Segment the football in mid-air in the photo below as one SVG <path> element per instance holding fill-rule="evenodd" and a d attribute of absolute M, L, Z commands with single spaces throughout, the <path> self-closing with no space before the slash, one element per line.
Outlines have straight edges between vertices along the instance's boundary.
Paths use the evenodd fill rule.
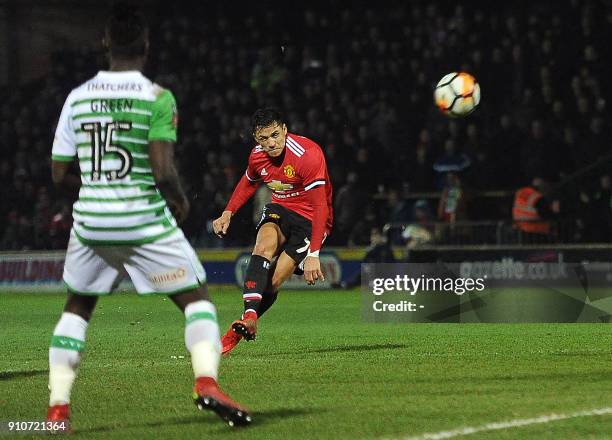
<path fill-rule="evenodd" d="M 468 73 L 462 72 L 453 72 L 444 76 L 437 84 L 434 93 L 435 104 L 439 108 L 441 112 L 452 117 L 460 117 L 465 116 L 473 112 L 480 102 L 480 86 L 474 77 Z"/>

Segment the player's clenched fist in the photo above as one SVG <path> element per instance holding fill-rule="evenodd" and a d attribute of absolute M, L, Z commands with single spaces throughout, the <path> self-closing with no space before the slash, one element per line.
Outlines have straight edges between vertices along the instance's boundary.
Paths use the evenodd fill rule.
<path fill-rule="evenodd" d="M 213 230 L 216 235 L 222 238 L 225 236 L 231 221 L 232 211 L 224 211 L 219 218 L 213 221 Z"/>

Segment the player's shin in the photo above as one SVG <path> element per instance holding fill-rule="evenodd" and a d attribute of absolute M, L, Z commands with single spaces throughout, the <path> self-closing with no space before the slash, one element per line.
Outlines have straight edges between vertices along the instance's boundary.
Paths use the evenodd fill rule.
<path fill-rule="evenodd" d="M 247 319 L 251 317 L 257 318 L 260 313 L 259 308 L 262 301 L 262 294 L 268 282 L 268 274 L 270 267 L 270 261 L 266 258 L 262 256 L 253 254 L 251 257 L 247 268 L 243 290 L 244 312 L 243 319 Z"/>
<path fill-rule="evenodd" d="M 215 306 L 210 301 L 200 300 L 188 304 L 185 308 L 186 325 L 185 328 L 185 343 L 187 348 L 191 355 L 193 371 L 196 378 L 205 377 L 210 377 L 216 381 L 221 351 L 220 336 Z"/>
<path fill-rule="evenodd" d="M 85 347 L 85 338 L 88 322 L 80 316 L 69 312 L 64 312 L 61 317 L 54 330 L 49 349 L 49 384 L 50 394 L 49 405 L 69 404 L 71 390 L 77 375 L 77 370 L 80 363 L 82 353 Z"/>
<path fill-rule="evenodd" d="M 261 317 L 273 304 L 276 300 L 278 296 L 278 292 L 271 292 L 265 291 L 263 294 L 261 302 L 258 309 L 258 317 Z"/>

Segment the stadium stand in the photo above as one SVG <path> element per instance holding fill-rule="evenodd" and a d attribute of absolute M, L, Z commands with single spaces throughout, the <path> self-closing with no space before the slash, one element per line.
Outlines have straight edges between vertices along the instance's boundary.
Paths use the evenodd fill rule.
<path fill-rule="evenodd" d="M 508 236 L 513 192 L 537 175 L 549 179 L 561 203 L 565 232 L 554 239 L 568 242 L 611 241 L 610 178 L 604 168 L 610 133 L 607 96 L 612 96 L 609 82 L 605 82 L 602 59 L 612 32 L 600 2 L 585 0 L 512 4 L 511 8 L 485 2 L 447 8 L 447 1 L 393 2 L 382 10 L 366 5 L 361 9 L 339 2 L 309 9 L 251 7 L 239 16 L 221 6 L 197 6 L 188 12 L 178 7 L 155 17 L 149 76 L 176 93 L 180 115 L 180 141 L 177 149 L 182 175 L 192 199 L 192 212 L 184 228 L 194 245 L 219 246 L 247 245 L 252 236 L 253 216 L 247 211 L 239 217 L 245 228 L 237 228 L 223 244 L 212 235 L 209 224 L 221 211 L 246 163 L 248 149 L 253 143 L 248 132 L 250 113 L 261 105 L 277 105 L 286 111 L 291 130 L 307 135 L 324 146 L 334 187 L 342 196 L 336 209 L 359 211 L 343 218 L 340 233 L 329 241 L 334 245 L 357 244 L 368 239 L 355 234 L 394 221 L 411 222 L 412 204 L 425 198 L 434 212 L 445 180 L 433 167 L 446 159 L 449 151 L 470 162 L 460 173 L 469 198 L 462 218 L 472 222 L 471 234 L 489 220 L 495 240 Z M 0 250 L 65 248 L 70 224 L 70 205 L 51 187 L 49 160 L 55 119 L 69 90 L 104 67 L 104 56 L 97 48 L 75 51 L 58 48 L 47 76 L 32 83 L 0 90 L 0 232 Z M 465 120 L 451 120 L 439 114 L 432 102 L 432 88 L 442 75 L 453 70 L 469 70 L 481 83 L 483 98 L 480 110 Z M 363 198 L 369 201 L 369 208 L 354 209 Z M 404 211 L 388 202 L 403 199 Z M 363 197 L 349 197 L 348 191 L 358 191 Z"/>

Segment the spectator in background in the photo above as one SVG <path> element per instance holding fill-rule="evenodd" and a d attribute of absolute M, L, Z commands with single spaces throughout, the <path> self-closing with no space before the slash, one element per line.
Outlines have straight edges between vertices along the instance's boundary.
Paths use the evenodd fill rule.
<path fill-rule="evenodd" d="M 554 145 L 545 130 L 544 124 L 539 120 L 533 120 L 530 125 L 531 129 L 529 137 L 523 143 L 520 150 L 520 163 L 519 168 L 523 174 L 523 181 L 528 181 L 533 175 L 540 175 L 547 179 L 558 178 L 558 169 L 556 165 L 557 157 L 554 150 Z"/>
<path fill-rule="evenodd" d="M 491 148 L 495 153 L 495 160 L 492 166 L 496 173 L 496 179 L 499 183 L 500 187 L 507 188 L 513 188 L 519 185 L 521 181 L 520 171 L 520 157 L 517 152 L 521 144 L 521 135 L 518 127 L 514 124 L 510 115 L 505 113 L 500 116 L 499 122 L 499 126 L 492 138 L 491 143 Z"/>
<path fill-rule="evenodd" d="M 407 255 L 406 256 L 407 261 L 410 261 L 410 250 L 414 249 L 426 244 L 432 243 L 434 239 L 434 219 L 428 204 L 426 200 L 420 199 L 414 203 L 414 221 L 403 229 L 401 235 L 405 242 Z"/>
<path fill-rule="evenodd" d="M 205 238 L 206 211 L 218 193 L 224 199 L 237 178 L 233 165 L 241 169 L 244 121 L 256 107 L 273 104 L 285 108 L 296 130 L 313 132 L 332 152 L 326 152 L 332 181 L 344 182 L 348 171 L 356 171 L 364 185 L 364 197 L 371 197 L 381 185 L 380 198 L 401 179 L 410 179 L 412 191 L 430 191 L 443 187 L 443 173 L 433 171 L 434 159 L 447 156 L 440 146 L 450 136 L 458 148 L 469 148 L 468 126 L 475 124 L 484 155 L 465 150 L 475 169 L 465 181 L 477 190 L 519 187 L 524 180 L 543 170 L 553 178 L 591 164 L 607 147 L 606 100 L 609 90 L 606 74 L 605 44 L 611 32 L 605 14 L 597 15 L 601 2 L 586 0 L 555 2 L 537 0 L 518 8 L 500 8 L 493 2 L 481 2 L 470 8 L 446 8 L 441 0 L 433 0 L 429 6 L 400 2 L 392 8 L 374 5 L 361 15 L 344 3 L 312 4 L 303 14 L 297 9 L 291 20 L 281 20 L 281 12 L 253 5 L 248 14 L 234 14 L 227 8 L 208 8 L 203 2 L 188 9 L 175 8 L 160 15 L 160 32 L 152 36 L 152 76 L 158 83 L 174 90 L 182 109 L 180 127 L 185 142 L 177 146 L 177 158 L 186 182 L 198 191 L 203 173 L 211 173 L 206 190 L 214 195 L 194 199 L 194 204 L 202 204 L 203 215 L 191 218 L 190 232 Z M 8 227 L 11 208 L 30 217 L 39 187 L 51 188 L 48 170 L 48 148 L 55 116 L 71 86 L 93 75 L 103 61 L 100 52 L 72 51 L 60 45 L 44 80 L 0 90 L 0 194 L 5 202 L 0 211 L 0 227 Z M 484 88 L 482 107 L 467 119 L 450 122 L 433 107 L 429 90 L 451 64 L 473 71 Z M 541 120 L 547 148 L 533 141 L 531 122 Z M 246 245 L 253 237 L 246 233 L 231 245 Z M 559 164 L 557 158 L 572 154 L 571 164 Z M 209 151 L 214 151 L 214 161 L 203 160 Z M 526 163 L 531 170 L 525 176 L 521 171 Z M 564 128 L 571 125 L 571 134 L 566 138 Z M 492 170 L 486 178 L 479 171 Z M 34 246 L 50 247 L 49 241 Z"/>
<path fill-rule="evenodd" d="M 439 201 L 437 212 L 438 219 L 446 223 L 452 224 L 457 222 L 467 220 L 467 198 L 465 189 L 459 173 L 455 172 L 448 172 L 446 175 L 446 182 Z"/>
<path fill-rule="evenodd" d="M 52 216 L 49 228 L 49 237 L 52 249 L 62 249 L 66 247 L 68 242 L 70 232 L 72 224 L 72 209 L 70 205 L 66 203 L 61 203 L 56 213 Z"/>
<path fill-rule="evenodd" d="M 559 201 L 548 197 L 550 186 L 548 182 L 539 177 L 534 177 L 530 184 L 517 190 L 515 194 L 512 212 L 512 216 L 514 223 L 514 227 L 520 232 L 521 242 L 528 243 L 534 243 L 550 241 L 556 231 L 552 227 L 550 220 L 556 217 L 560 210 Z"/>
<path fill-rule="evenodd" d="M 362 263 L 394 263 L 396 260 L 388 237 L 377 226 L 370 229 L 370 242 L 369 246 L 366 250 Z M 346 281 L 343 281 L 337 284 L 333 284 L 331 287 L 349 289 L 359 286 L 361 282 L 361 270 L 359 270 L 353 277 Z"/>
<path fill-rule="evenodd" d="M 379 223 L 384 225 L 388 223 L 395 224 L 404 224 L 410 221 L 412 217 L 412 208 L 407 200 L 403 198 L 399 191 L 393 188 L 388 191 L 386 203 L 382 206 L 382 214 Z M 390 230 L 388 234 L 388 238 L 391 244 L 396 244 L 401 242 L 401 231 L 395 227 Z"/>
<path fill-rule="evenodd" d="M 471 164 L 471 159 L 464 153 L 457 151 L 456 143 L 453 138 L 448 138 L 444 144 L 444 152 L 434 163 L 433 168 L 438 174 L 438 187 L 442 188 L 448 185 L 449 174 L 455 176 L 459 173 L 467 169 Z"/>
<path fill-rule="evenodd" d="M 378 167 L 379 159 L 371 155 L 369 150 L 365 147 L 360 147 L 356 153 L 356 162 L 353 167 L 353 169 L 357 175 L 363 177 L 362 188 L 369 193 L 373 193 L 377 187 L 377 183 L 383 184 L 373 177 L 376 176 L 383 177 L 384 173 Z"/>
<path fill-rule="evenodd" d="M 600 242 L 609 243 L 612 239 L 612 180 L 609 174 L 600 176 L 597 188 L 589 194 L 585 191 L 581 192 L 580 197 L 582 204 L 582 208 L 579 214 L 583 223 L 583 241 L 590 242 Z"/>
<path fill-rule="evenodd" d="M 594 116 L 590 121 L 588 133 L 586 134 L 585 139 L 586 152 L 588 156 L 589 162 L 595 161 L 605 154 L 609 153 L 610 141 L 610 137 L 604 130 L 604 121 L 602 117 L 598 116 Z"/>
<path fill-rule="evenodd" d="M 216 181 L 217 176 L 210 172 L 203 173 L 201 188 L 197 195 L 197 203 L 203 208 L 200 214 L 202 223 L 200 227 L 199 237 L 197 239 L 196 244 L 200 246 L 206 246 L 215 247 L 220 246 L 221 240 L 212 232 L 212 221 L 216 216 L 220 208 L 219 200 L 223 198 L 218 195 L 221 186 Z M 214 160 L 211 156 L 210 160 Z"/>
<path fill-rule="evenodd" d="M 555 141 L 561 141 L 563 137 L 563 132 L 558 128 L 564 127 L 568 118 L 567 117 L 565 109 L 563 102 L 559 100 L 555 100 L 552 105 L 550 114 L 547 119 L 546 123 L 548 126 L 553 128 L 551 135 Z"/>
<path fill-rule="evenodd" d="M 330 238 L 333 239 L 333 244 L 340 245 L 345 245 L 354 227 L 357 223 L 361 214 L 368 201 L 363 191 L 358 184 L 359 178 L 357 173 L 349 171 L 345 184 L 341 186 L 336 195 L 334 204 L 335 220 L 334 232 Z"/>
<path fill-rule="evenodd" d="M 22 245 L 19 241 L 19 237 L 18 233 L 19 227 L 19 215 L 17 209 L 13 209 L 7 214 L 7 219 L 1 241 L 0 242 L 1 249 L 6 250 L 20 250 Z"/>
<path fill-rule="evenodd" d="M 32 222 L 29 216 L 23 213 L 18 219 L 17 228 L 17 240 L 19 244 L 18 248 L 21 250 L 30 250 L 34 249 L 35 242 L 34 227 Z"/>
<path fill-rule="evenodd" d="M 466 173 L 466 179 L 469 183 L 471 187 L 482 188 L 487 188 L 491 181 L 497 180 L 495 162 L 490 156 L 489 145 L 484 144 L 476 125 L 472 123 L 467 126 L 466 133 L 465 149 L 468 153 L 468 156 L 472 158 L 472 163 Z"/>
<path fill-rule="evenodd" d="M 561 153 L 565 152 L 568 156 L 564 159 L 569 162 L 569 166 L 571 170 L 576 170 L 589 164 L 578 140 L 578 134 L 576 128 L 570 125 L 566 125 L 563 129 L 563 137 L 561 147 Z"/>
<path fill-rule="evenodd" d="M 433 168 L 433 155 L 430 135 L 427 130 L 422 130 L 419 135 L 419 138 L 411 158 L 406 165 L 410 167 L 410 176 L 412 187 L 415 191 L 432 191 L 435 187 L 435 174 Z"/>
<path fill-rule="evenodd" d="M 38 193 L 37 201 L 34 207 L 34 214 L 32 220 L 33 223 L 35 248 L 40 249 L 48 248 L 49 234 L 49 229 L 51 221 L 51 204 L 47 189 L 45 186 L 39 188 Z"/>
<path fill-rule="evenodd" d="M 372 206 L 369 204 L 364 207 L 364 210 L 349 235 L 347 243 L 349 247 L 362 246 L 368 245 L 369 232 L 375 227 L 377 227 L 376 215 Z"/>
<path fill-rule="evenodd" d="M 410 205 L 407 200 L 405 200 L 397 189 L 393 188 L 388 191 L 386 208 L 384 210 L 387 214 L 387 222 L 394 223 L 403 223 L 409 221 L 412 216 L 412 211 Z"/>

